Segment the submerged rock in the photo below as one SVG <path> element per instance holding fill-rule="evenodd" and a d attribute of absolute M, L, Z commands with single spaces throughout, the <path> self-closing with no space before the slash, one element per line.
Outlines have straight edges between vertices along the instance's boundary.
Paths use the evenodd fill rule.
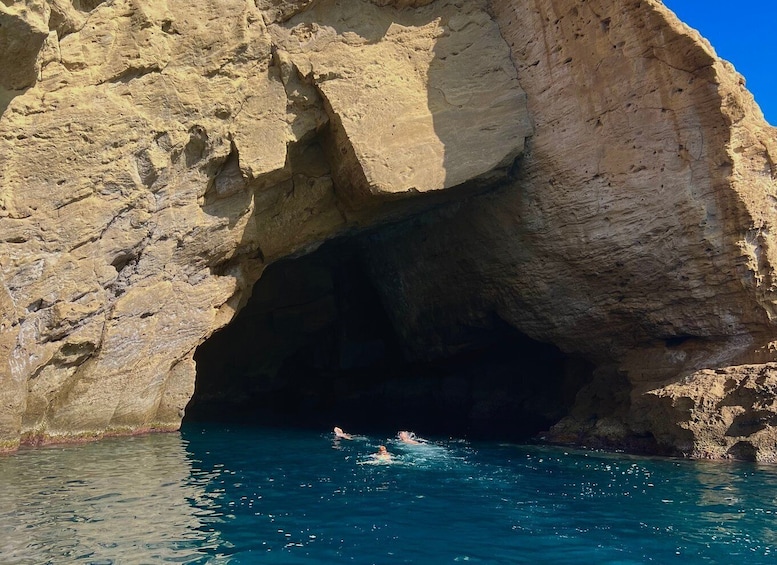
<path fill-rule="evenodd" d="M 0 43 L 5 44 L 0 103 L 0 441 L 6 449 L 20 444 L 178 427 L 195 388 L 195 350 L 244 306 L 266 266 L 282 258 L 305 255 L 333 237 L 359 237 L 362 259 L 408 363 L 450 358 L 472 347 L 471 333 L 506 326 L 595 366 L 566 415 L 546 434 L 549 439 L 715 457 L 777 459 L 771 367 L 775 354 L 772 222 L 777 191 L 777 140 L 733 68 L 656 0 L 613 2 L 424 1 L 240 0 L 198 5 L 132 0 L 106 2 L 27 1 L 0 8 Z"/>

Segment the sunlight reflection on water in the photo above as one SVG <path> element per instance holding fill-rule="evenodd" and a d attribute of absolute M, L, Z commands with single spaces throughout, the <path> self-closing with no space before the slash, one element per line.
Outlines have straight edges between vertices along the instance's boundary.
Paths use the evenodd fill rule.
<path fill-rule="evenodd" d="M 777 538 L 772 526 L 777 508 L 777 467 L 751 464 L 695 462 L 520 445 L 442 440 L 425 445 L 405 445 L 391 439 L 363 437 L 351 442 L 335 442 L 325 433 L 285 430 L 189 427 L 182 433 L 109 440 L 87 445 L 27 450 L 0 460 L 0 564 L 64 563 L 306 563 L 445 563 L 471 561 L 482 563 L 661 563 L 680 560 L 689 563 L 771 563 Z M 359 465 L 384 443 L 395 458 L 390 465 Z"/>
<path fill-rule="evenodd" d="M 94 563 L 152 563 L 173 559 L 177 562 L 195 562 L 220 545 L 217 532 L 205 527 L 202 518 L 213 513 L 202 505 L 209 494 L 203 489 L 208 477 L 193 480 L 189 459 L 178 434 L 161 434 L 147 437 L 112 439 L 81 446 L 53 447 L 22 451 L 17 454 L 0 459 L 0 484 L 4 485 L 0 499 L 0 560 L 4 563 L 64 563 L 78 561 Z"/>

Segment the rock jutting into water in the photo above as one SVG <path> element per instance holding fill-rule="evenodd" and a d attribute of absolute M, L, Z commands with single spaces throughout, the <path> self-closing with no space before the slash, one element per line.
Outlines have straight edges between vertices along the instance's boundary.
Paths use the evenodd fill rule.
<path fill-rule="evenodd" d="M 520 374 L 521 359 L 531 357 L 533 373 L 509 387 L 510 371 L 489 396 L 472 369 L 455 395 L 442 379 L 432 395 L 466 420 L 510 426 L 538 394 L 537 415 L 549 440 L 702 457 L 777 460 L 777 385 L 773 224 L 777 194 L 777 131 L 767 124 L 736 71 L 657 0 L 525 1 L 514 0 L 233 0 L 194 4 L 145 0 L 23 0 L 0 7 L 0 447 L 178 428 L 195 390 L 199 366 L 218 367 L 218 354 L 194 353 L 243 309 L 268 265 L 312 253 L 335 238 L 356 260 L 372 301 L 379 301 L 387 322 L 374 335 L 390 333 L 403 367 L 433 367 L 483 349 L 493 334 L 522 336 L 509 364 Z M 291 269 L 264 294 L 260 325 L 247 325 L 258 339 L 240 338 L 240 354 L 263 359 L 238 387 L 267 390 L 285 363 L 326 332 L 338 359 L 313 363 L 325 378 L 358 365 L 353 338 L 331 331 L 370 309 L 328 283 L 343 263 L 329 250 L 319 266 Z M 538 341 L 563 359 L 545 371 L 531 351 Z M 286 296 L 294 271 L 308 280 L 297 303 Z M 216 395 L 218 378 L 204 386 Z"/>

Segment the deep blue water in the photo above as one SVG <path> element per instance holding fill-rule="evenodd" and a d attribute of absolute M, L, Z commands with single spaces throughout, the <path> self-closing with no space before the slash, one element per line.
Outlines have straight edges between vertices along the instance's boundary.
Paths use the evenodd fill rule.
<path fill-rule="evenodd" d="M 717 463 L 645 458 L 535 446 L 441 440 L 425 446 L 404 446 L 382 436 L 334 443 L 330 433 L 289 430 L 190 426 L 181 433 L 109 440 L 84 445 L 25 450 L 0 459 L 0 563 L 281 563 L 285 564 L 390 563 L 774 563 L 777 550 L 777 467 L 743 463 Z M 383 442 L 396 457 L 391 464 L 373 464 L 369 456 Z"/>

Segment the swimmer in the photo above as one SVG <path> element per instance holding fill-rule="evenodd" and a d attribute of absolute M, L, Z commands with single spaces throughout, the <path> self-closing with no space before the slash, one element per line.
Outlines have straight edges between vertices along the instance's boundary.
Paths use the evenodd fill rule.
<path fill-rule="evenodd" d="M 378 461 L 392 461 L 392 455 L 388 452 L 386 447 L 383 445 L 378 445 L 378 452 L 372 455 L 373 458 Z"/>
<path fill-rule="evenodd" d="M 426 441 L 421 438 L 417 438 L 414 433 L 407 431 L 400 431 L 397 435 L 398 439 L 402 442 L 407 444 L 416 445 L 420 445 Z"/>
<path fill-rule="evenodd" d="M 336 439 L 343 439 L 352 440 L 353 436 L 343 431 L 342 428 L 335 426 L 333 430 L 335 438 Z"/>

